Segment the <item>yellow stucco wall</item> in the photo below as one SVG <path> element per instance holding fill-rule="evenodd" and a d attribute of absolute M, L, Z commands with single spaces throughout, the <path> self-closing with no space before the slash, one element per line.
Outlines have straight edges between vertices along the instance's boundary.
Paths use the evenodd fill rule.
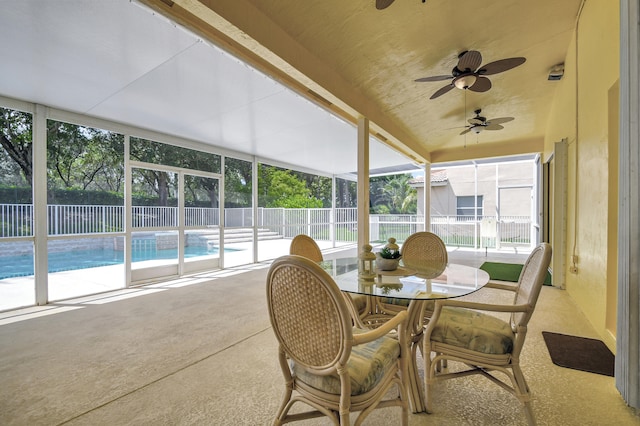
<path fill-rule="evenodd" d="M 614 276 L 607 269 L 611 264 L 608 260 L 608 220 L 611 215 L 617 216 L 617 206 L 611 206 L 609 195 L 609 115 L 618 113 L 609 109 L 610 89 L 615 86 L 619 78 L 619 2 L 603 0 L 587 0 L 579 17 L 578 25 L 565 60 L 565 75 L 558 86 L 545 139 L 545 159 L 553 152 L 553 143 L 567 137 L 569 154 L 567 203 L 568 209 L 566 237 L 565 281 L 566 289 L 610 348 L 615 350 L 615 342 L 611 333 L 607 332 L 607 280 Z M 577 256 L 577 273 L 569 273 L 573 255 Z"/>

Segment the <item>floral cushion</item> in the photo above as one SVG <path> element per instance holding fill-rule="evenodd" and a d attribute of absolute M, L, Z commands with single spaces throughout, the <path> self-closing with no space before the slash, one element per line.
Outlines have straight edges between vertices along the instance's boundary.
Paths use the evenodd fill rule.
<path fill-rule="evenodd" d="M 399 298 L 395 298 L 383 297 L 385 298 L 381 298 L 382 303 L 408 307 L 411 301 L 411 299 Z"/>
<path fill-rule="evenodd" d="M 399 306 L 408 307 L 412 299 L 394 298 L 382 298 L 382 303 L 386 304 Z M 430 317 L 432 312 L 435 308 L 435 300 L 428 300 L 425 306 L 425 317 Z"/>
<path fill-rule="evenodd" d="M 367 296 L 362 294 L 349 294 L 357 311 L 357 312 L 361 313 L 365 310 L 367 301 Z"/>
<path fill-rule="evenodd" d="M 347 365 L 351 382 L 351 395 L 357 395 L 365 393 L 374 388 L 375 386 L 390 369 L 395 368 L 400 352 L 400 347 L 397 340 L 386 336 L 371 342 L 353 346 L 351 355 Z M 333 394 L 340 394 L 340 380 L 337 373 L 325 376 L 315 375 L 292 363 L 293 371 L 299 380 L 317 389 Z M 366 332 L 366 330 L 354 329 L 354 334 Z"/>
<path fill-rule="evenodd" d="M 430 340 L 488 354 L 507 354 L 512 352 L 515 336 L 509 324 L 494 316 L 468 309 L 449 307 L 444 307 L 437 324 L 434 328 Z"/>

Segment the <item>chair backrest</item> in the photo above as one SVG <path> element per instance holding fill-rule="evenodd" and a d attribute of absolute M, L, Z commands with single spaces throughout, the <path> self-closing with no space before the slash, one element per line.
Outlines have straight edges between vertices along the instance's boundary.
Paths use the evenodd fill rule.
<path fill-rule="evenodd" d="M 412 234 L 402 243 L 401 252 L 404 266 L 410 269 L 417 271 L 418 275 L 427 275 L 427 277 L 434 277 L 439 275 L 445 268 L 448 262 L 448 254 L 444 242 L 434 233 L 425 231 Z"/>
<path fill-rule="evenodd" d="M 331 277 L 316 263 L 301 256 L 290 255 L 280 257 L 273 262 L 267 275 L 267 301 L 272 327 L 282 349 L 288 357 L 298 364 L 317 374 L 333 372 L 338 364 L 344 365 L 351 354 L 352 328 L 351 318 L 345 301 L 338 287 Z"/>
<path fill-rule="evenodd" d="M 524 265 L 520 275 L 514 301 L 514 305 L 527 304 L 531 307 L 528 312 L 518 313 L 513 313 L 511 319 L 511 325 L 514 330 L 519 326 L 521 327 L 526 326 L 533 313 L 539 295 L 544 282 L 551 259 L 552 248 L 548 243 L 541 243 L 534 249 L 528 257 Z"/>
<path fill-rule="evenodd" d="M 297 255 L 305 257 L 315 262 L 319 262 L 323 261 L 323 256 L 321 251 L 314 239 L 304 234 L 300 234 L 295 236 L 291 242 L 290 249 L 290 255 Z"/>

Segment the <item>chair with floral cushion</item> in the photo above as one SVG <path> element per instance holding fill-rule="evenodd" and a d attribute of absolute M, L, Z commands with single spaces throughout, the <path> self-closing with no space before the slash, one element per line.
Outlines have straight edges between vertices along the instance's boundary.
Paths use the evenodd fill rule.
<path fill-rule="evenodd" d="M 439 236 L 431 232 L 423 231 L 411 234 L 404 242 L 401 247 L 401 257 L 404 268 L 411 271 L 414 274 L 419 277 L 428 279 L 437 277 L 443 272 L 447 265 L 448 261 L 448 255 L 445 244 Z M 409 302 L 407 299 L 382 299 L 379 308 L 384 312 L 393 313 L 406 308 Z M 429 301 L 426 305 L 425 314 L 425 322 L 432 315 L 434 305 L 433 301 Z"/>
<path fill-rule="evenodd" d="M 290 255 L 297 255 L 305 257 L 315 262 L 323 262 L 323 255 L 318 245 L 314 239 L 304 234 L 297 234 L 292 240 L 290 246 Z M 350 297 L 356 311 L 361 314 L 367 309 L 367 296 L 355 294 L 347 295 L 344 296 Z"/>
<path fill-rule="evenodd" d="M 520 357 L 527 331 L 527 325 L 532 315 L 547 272 L 551 257 L 551 246 L 543 242 L 533 250 L 525 263 L 516 286 L 503 286 L 502 290 L 514 292 L 513 304 L 490 304 L 452 299 L 436 300 L 433 314 L 426 328 L 424 337 L 425 371 L 425 389 L 427 410 L 431 411 L 431 388 L 437 381 L 475 374 L 481 374 L 512 393 L 524 404 L 528 424 L 536 424 L 531 405 L 530 391 L 520 367 Z M 464 364 L 464 368 L 456 371 L 441 370 L 442 361 L 453 361 Z M 495 313 L 509 314 L 509 320 L 505 321 Z M 498 376 L 495 372 L 503 373 L 508 380 Z"/>
<path fill-rule="evenodd" d="M 445 244 L 439 236 L 431 232 L 424 231 L 411 234 L 403 243 L 401 249 L 402 260 L 405 267 L 416 272 L 416 275 L 420 275 L 432 278 L 434 274 L 440 274 L 448 262 L 448 255 Z"/>
<path fill-rule="evenodd" d="M 355 424 L 360 424 L 373 409 L 394 406 L 401 407 L 401 425 L 408 425 L 408 406 L 406 388 L 404 381 L 407 376 L 407 351 L 404 346 L 406 313 L 402 312 L 379 328 L 374 330 L 354 329 L 346 302 L 334 280 L 318 264 L 300 256 L 290 255 L 277 258 L 269 269 L 266 287 L 268 309 L 273 330 L 279 343 L 279 361 L 285 380 L 286 391 L 275 421 L 276 425 L 325 415 L 331 418 L 334 424 L 350 425 L 350 412 L 359 412 Z M 310 410 L 289 414 L 290 409 L 297 401 L 310 405 Z M 395 328 L 399 329 L 399 339 L 386 337 L 387 332 Z"/>

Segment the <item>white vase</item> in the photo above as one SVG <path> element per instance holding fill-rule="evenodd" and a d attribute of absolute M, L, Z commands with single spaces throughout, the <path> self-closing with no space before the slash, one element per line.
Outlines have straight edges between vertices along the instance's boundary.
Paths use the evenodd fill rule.
<path fill-rule="evenodd" d="M 376 265 L 378 269 L 385 271 L 392 271 L 397 269 L 399 262 L 400 259 L 390 259 L 382 258 L 379 253 L 376 253 Z"/>

